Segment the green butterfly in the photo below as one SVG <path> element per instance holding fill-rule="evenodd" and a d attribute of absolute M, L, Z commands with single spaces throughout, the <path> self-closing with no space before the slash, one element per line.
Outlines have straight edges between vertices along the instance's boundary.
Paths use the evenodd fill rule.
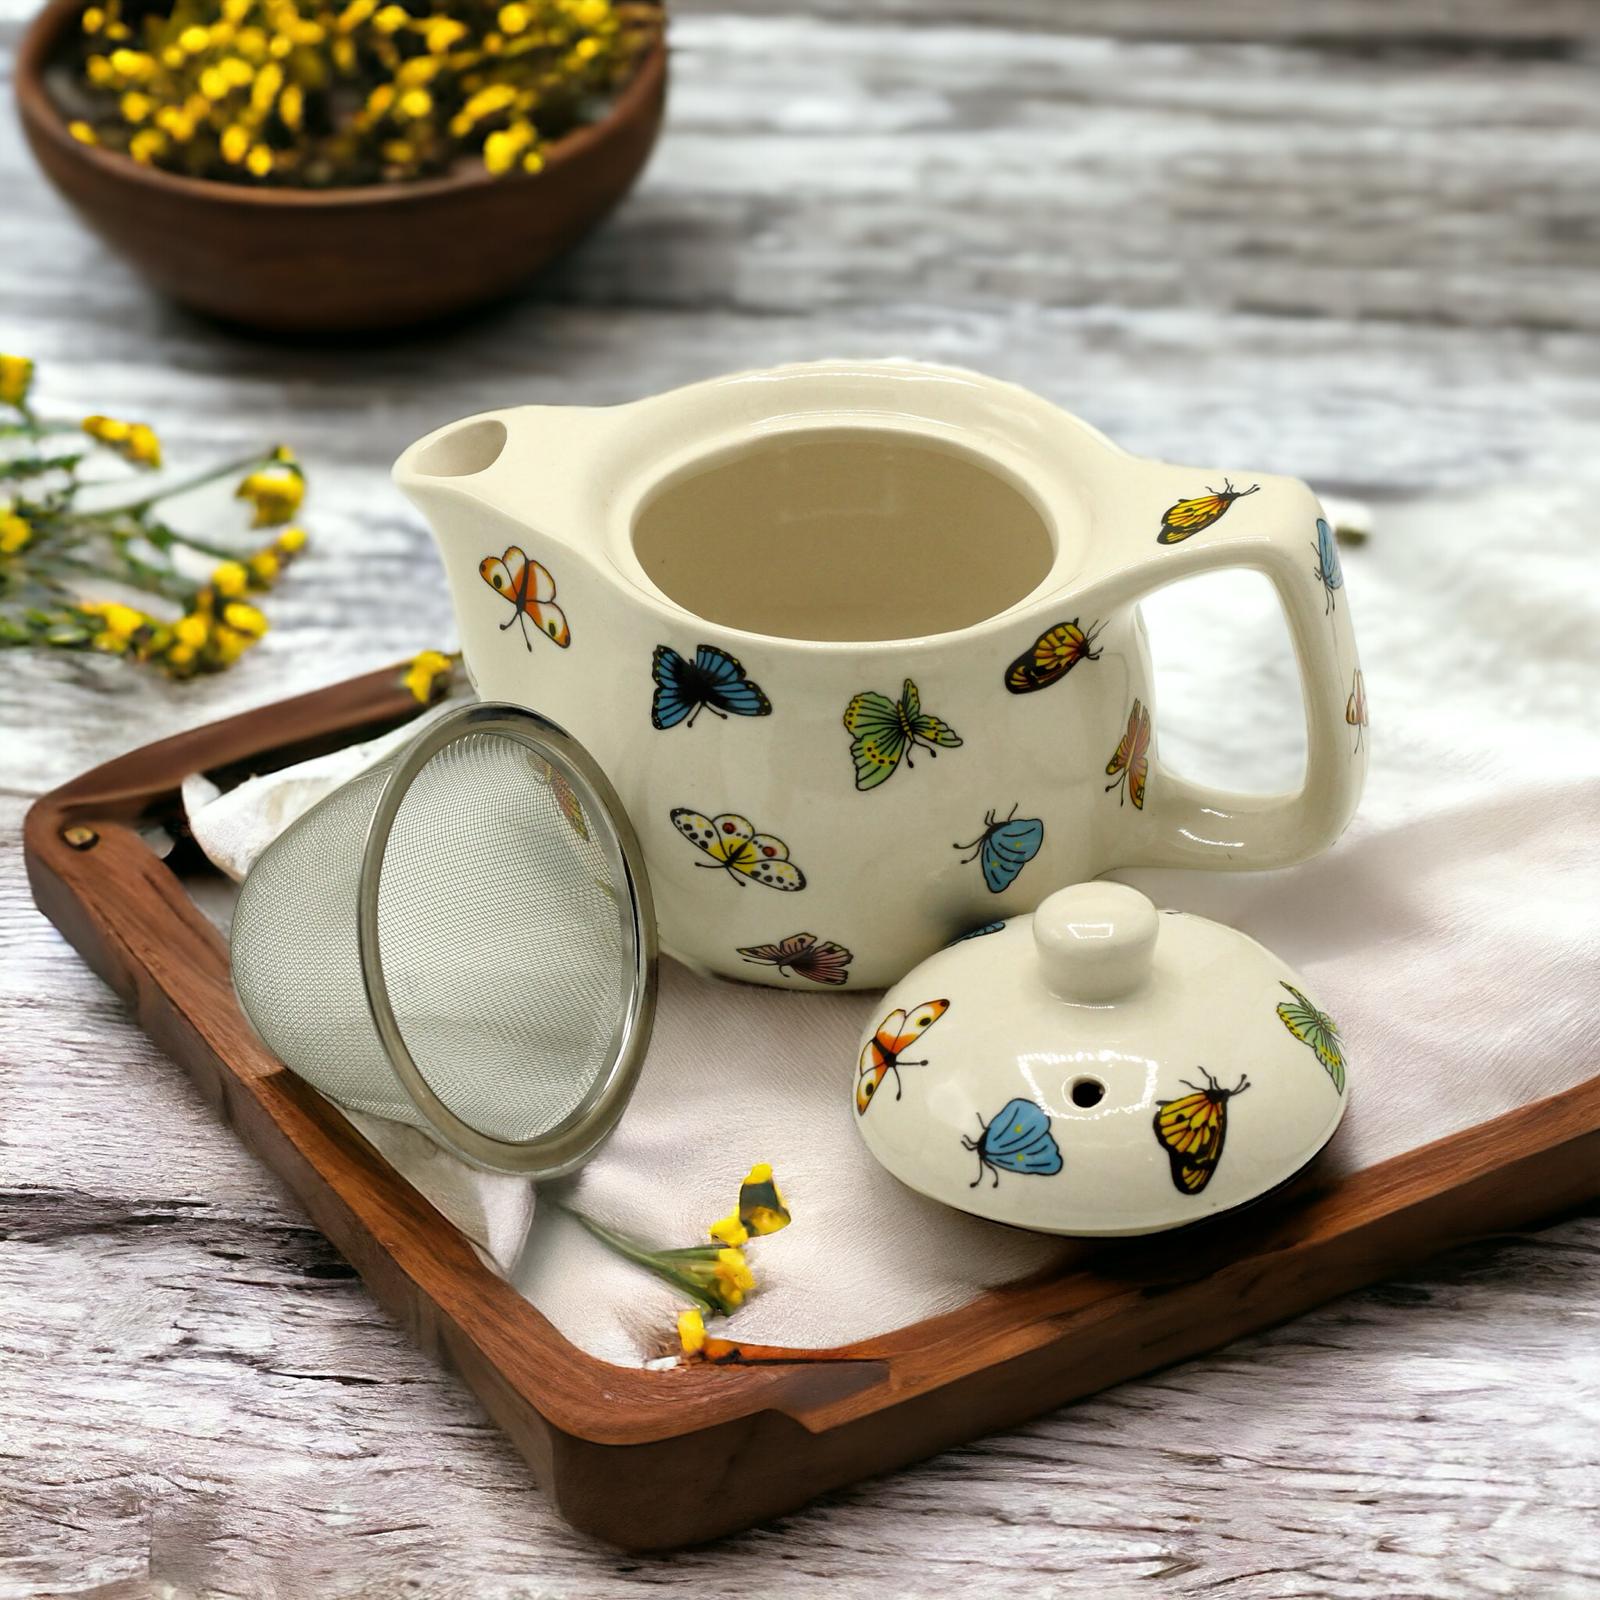
<path fill-rule="evenodd" d="M 844 714 L 843 724 L 854 737 L 851 746 L 857 790 L 869 790 L 888 780 L 903 758 L 908 769 L 912 767 L 912 750 L 919 744 L 927 748 L 930 757 L 938 754 L 935 747 L 956 748 L 964 742 L 946 722 L 922 712 L 919 692 L 913 681 L 907 678 L 898 704 L 876 691 L 863 691 L 852 698 Z"/>
<path fill-rule="evenodd" d="M 1336 1024 L 1330 1016 L 1316 1009 L 1302 992 L 1283 981 L 1282 985 L 1294 998 L 1294 1003 L 1284 1002 L 1277 1006 L 1277 1013 L 1291 1033 L 1312 1049 L 1327 1071 L 1337 1090 L 1342 1093 L 1345 1085 L 1345 1062 Z"/>

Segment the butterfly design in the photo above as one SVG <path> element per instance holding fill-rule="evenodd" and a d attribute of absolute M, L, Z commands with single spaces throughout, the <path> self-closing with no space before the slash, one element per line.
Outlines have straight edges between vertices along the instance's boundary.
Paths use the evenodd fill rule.
<path fill-rule="evenodd" d="M 864 1115 L 887 1075 L 893 1072 L 896 1084 L 896 1101 L 902 1097 L 901 1066 L 927 1066 L 927 1061 L 905 1061 L 902 1054 L 950 1008 L 948 999 L 935 999 L 921 1004 L 909 1012 L 899 1008 L 888 1014 L 864 1045 L 860 1056 L 855 1096 L 858 1115 Z"/>
<path fill-rule="evenodd" d="M 1223 1088 L 1209 1072 L 1200 1068 L 1207 1082 L 1202 1089 L 1182 1079 L 1183 1086 L 1193 1091 L 1185 1096 L 1159 1103 L 1153 1120 L 1154 1133 L 1169 1158 L 1172 1182 L 1184 1194 L 1200 1194 L 1208 1184 L 1223 1153 L 1227 1124 L 1227 1101 L 1250 1086 L 1247 1074 L 1232 1088 Z"/>
<path fill-rule="evenodd" d="M 1293 997 L 1293 1001 L 1279 1003 L 1276 1009 L 1279 1016 L 1291 1033 L 1314 1051 L 1338 1091 L 1342 1093 L 1345 1086 L 1345 1062 L 1337 1026 L 1330 1016 L 1314 1007 L 1304 994 L 1285 981 L 1282 985 Z"/>
<path fill-rule="evenodd" d="M 781 973 L 794 975 L 821 984 L 836 986 L 846 984 L 848 967 L 853 958 L 852 952 L 836 942 L 818 940 L 816 934 L 802 932 L 788 936 L 779 942 L 738 948 L 737 953 L 748 962 L 772 966 Z"/>
<path fill-rule="evenodd" d="M 1012 1099 L 987 1125 L 978 1117 L 982 1131 L 977 1139 L 962 1136 L 963 1148 L 977 1154 L 979 1165 L 977 1175 L 969 1187 L 978 1188 L 986 1170 L 992 1175 L 993 1187 L 998 1187 L 1001 1170 L 1027 1175 L 1051 1175 L 1062 1171 L 1062 1159 L 1058 1145 L 1050 1132 L 1050 1118 L 1036 1103 L 1022 1098 Z"/>
<path fill-rule="evenodd" d="M 557 587 L 549 571 L 538 562 L 527 557 L 519 547 L 511 546 L 499 557 L 486 557 L 479 565 L 480 576 L 513 605 L 512 617 L 500 625 L 502 632 L 516 622 L 521 624 L 525 645 L 532 651 L 526 623 L 530 617 L 539 631 L 564 649 L 570 644 L 570 633 L 564 611 L 553 603 Z"/>
<path fill-rule="evenodd" d="M 539 778 L 549 786 L 564 817 L 575 833 L 586 842 L 590 836 L 587 821 L 580 799 L 565 776 L 550 762 L 537 756 L 533 757 Z"/>
<path fill-rule="evenodd" d="M 1337 538 L 1330 524 L 1322 517 L 1316 520 L 1317 536 L 1315 547 L 1318 556 L 1313 574 L 1323 586 L 1325 593 L 1325 615 L 1336 607 L 1335 591 L 1343 586 L 1343 577 Z"/>
<path fill-rule="evenodd" d="M 1122 788 L 1119 804 L 1130 798 L 1136 809 L 1143 809 L 1148 770 L 1151 723 L 1149 712 L 1136 697 L 1129 717 L 1127 727 L 1105 770 L 1114 780 L 1104 787 L 1108 793 L 1114 788 Z"/>
<path fill-rule="evenodd" d="M 939 748 L 958 748 L 964 742 L 946 722 L 922 711 L 918 687 L 908 678 L 904 682 L 899 704 L 872 690 L 859 693 L 850 700 L 842 721 L 853 737 L 851 747 L 857 789 L 864 791 L 877 787 L 893 775 L 903 758 L 908 769 L 912 768 L 912 750 L 921 745 L 932 758 Z"/>
<path fill-rule="evenodd" d="M 1037 819 L 1017 819 L 1015 804 L 1006 819 L 997 820 L 993 809 L 986 813 L 983 832 L 976 840 L 952 846 L 959 850 L 972 850 L 972 854 L 963 858 L 963 865 L 981 856 L 983 877 L 991 893 L 1001 893 L 1013 883 L 1023 868 L 1041 849 L 1044 838 L 1044 823 Z"/>
<path fill-rule="evenodd" d="M 957 935 L 948 941 L 944 948 L 948 948 L 958 943 L 995 933 L 1004 928 L 1006 924 L 1004 920 L 995 920 Z"/>
<path fill-rule="evenodd" d="M 1257 492 L 1261 486 L 1255 483 L 1247 490 L 1235 491 L 1230 481 L 1226 480 L 1221 492 L 1208 487 L 1206 495 L 1178 501 L 1163 514 L 1162 525 L 1157 537 L 1158 543 L 1169 545 L 1181 542 L 1215 523 L 1229 508 L 1235 500 Z"/>
<path fill-rule="evenodd" d="M 721 720 L 730 715 L 749 717 L 770 715 L 772 707 L 764 692 L 746 676 L 739 659 L 712 645 L 700 644 L 692 661 L 665 645 L 656 646 L 651 670 L 656 684 L 652 702 L 651 720 L 654 727 L 662 731 L 685 723 L 692 728 L 701 710 L 709 710 Z"/>
<path fill-rule="evenodd" d="M 1353 675 L 1352 686 L 1345 710 L 1345 721 L 1355 729 L 1355 742 L 1352 754 L 1360 751 L 1362 744 L 1362 730 L 1368 726 L 1368 711 L 1364 685 L 1364 676 L 1361 668 L 1356 668 Z"/>
<path fill-rule="evenodd" d="M 1069 622 L 1063 622 L 1041 634 L 1031 647 L 1010 664 L 1005 673 L 1005 687 L 1013 694 L 1029 693 L 1049 686 L 1060 680 L 1081 660 L 1095 661 L 1102 653 L 1092 647 L 1102 624 L 1097 622 L 1084 630 L 1076 618 Z"/>
<path fill-rule="evenodd" d="M 789 861 L 788 846 L 774 836 L 758 833 L 747 819 L 735 814 L 724 814 L 711 819 L 690 808 L 673 808 L 669 817 L 679 832 L 712 859 L 695 864 L 701 867 L 725 869 L 734 882 L 742 886 L 748 880 L 782 891 L 797 891 L 805 888 L 805 875 Z"/>

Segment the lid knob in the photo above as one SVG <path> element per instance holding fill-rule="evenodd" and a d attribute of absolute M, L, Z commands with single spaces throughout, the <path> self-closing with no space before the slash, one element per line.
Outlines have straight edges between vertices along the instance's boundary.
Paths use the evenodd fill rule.
<path fill-rule="evenodd" d="M 1141 986 L 1150 973 L 1159 924 L 1158 913 L 1150 900 L 1136 890 L 1115 882 L 1094 881 L 1062 889 L 1045 900 L 1034 914 L 1033 932 L 1045 983 L 1060 997 L 1073 1002 L 1100 1003 L 1111 1001 Z"/>

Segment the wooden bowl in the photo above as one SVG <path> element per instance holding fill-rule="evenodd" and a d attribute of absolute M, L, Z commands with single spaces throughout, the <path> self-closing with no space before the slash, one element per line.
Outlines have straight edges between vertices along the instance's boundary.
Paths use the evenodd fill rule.
<path fill-rule="evenodd" d="M 642 169 L 659 132 L 666 85 L 666 44 L 656 42 L 605 118 L 550 145 L 540 174 L 492 177 L 481 169 L 440 178 L 330 190 L 255 188 L 175 175 L 73 139 L 46 86 L 46 74 L 78 22 L 86 0 L 50 0 L 26 32 L 16 59 L 15 80 L 20 117 L 31 148 L 48 177 L 91 226 L 156 286 L 190 307 L 226 320 L 274 332 L 343 332 L 392 328 L 434 319 L 504 295 L 580 239 L 622 198 Z"/>

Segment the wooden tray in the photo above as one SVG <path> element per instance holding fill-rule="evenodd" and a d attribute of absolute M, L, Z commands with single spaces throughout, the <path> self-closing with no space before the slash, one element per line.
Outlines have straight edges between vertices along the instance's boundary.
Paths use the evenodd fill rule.
<path fill-rule="evenodd" d="M 242 1139 L 285 1182 L 386 1308 L 464 1378 L 516 1444 L 563 1515 L 576 1526 L 629 1549 L 665 1548 L 707 1539 L 799 1506 L 817 1494 L 1042 1411 L 1280 1320 L 1473 1235 L 1521 1225 L 1600 1194 L 1600 1078 L 1338 1181 L 1313 1173 L 1272 1205 L 1234 1219 L 1227 1230 L 1100 1246 L 1069 1270 L 982 1295 L 960 1310 L 877 1339 L 786 1364 L 688 1365 L 660 1372 L 614 1367 L 582 1353 L 479 1259 L 467 1242 L 326 1103 L 265 1051 L 240 1012 L 229 984 L 226 943 L 188 894 L 179 870 L 192 843 L 161 860 L 138 831 L 156 820 L 180 835 L 178 785 L 197 769 L 225 782 L 369 736 L 416 713 L 393 668 L 193 731 L 112 761 L 41 799 L 27 815 L 24 847 L 35 901 L 102 977 L 128 1001 L 148 1035 L 183 1066 Z"/>

